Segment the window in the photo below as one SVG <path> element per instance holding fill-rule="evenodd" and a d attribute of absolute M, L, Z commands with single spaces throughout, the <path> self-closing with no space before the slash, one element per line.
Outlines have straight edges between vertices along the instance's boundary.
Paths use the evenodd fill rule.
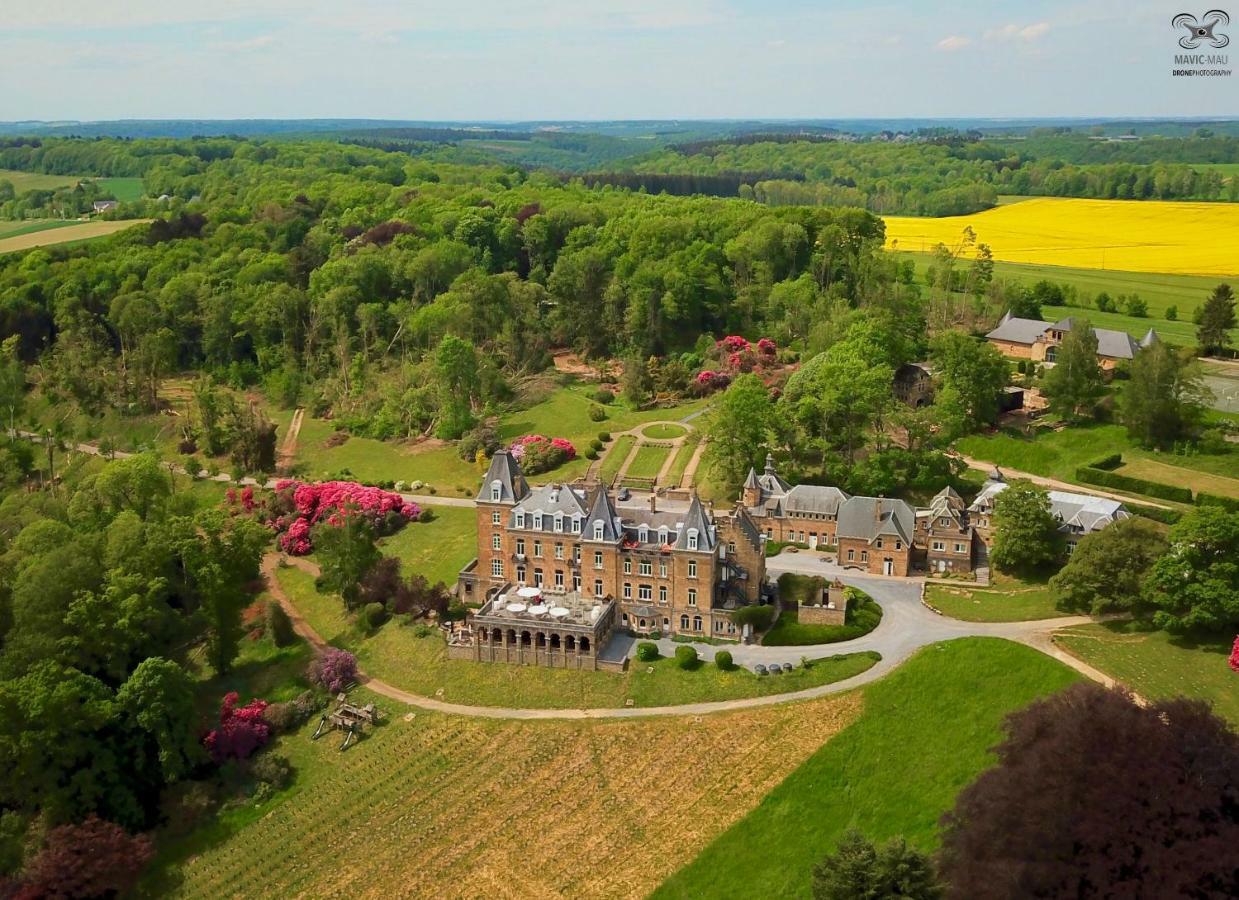
<path fill-rule="evenodd" d="M 603 568 L 603 555 L 601 551 L 595 551 L 594 556 L 594 568 L 599 569 Z"/>
<path fill-rule="evenodd" d="M 668 540 L 668 530 L 666 526 L 661 526 L 658 531 L 659 539 L 660 544 L 667 544 Z"/>
<path fill-rule="evenodd" d="M 594 594 L 597 598 L 603 596 L 603 582 L 599 579 L 595 579 L 594 584 Z"/>
<path fill-rule="evenodd" d="M 664 630 L 669 630 L 670 626 L 670 621 L 668 617 L 663 617 L 662 623 Z"/>
<path fill-rule="evenodd" d="M 632 588 L 631 584 L 627 582 L 623 584 L 623 595 L 624 599 L 632 599 Z"/>
<path fill-rule="evenodd" d="M 515 543 L 515 551 L 518 556 L 524 556 L 526 551 L 525 540 L 522 538 L 518 538 Z"/>
<path fill-rule="evenodd" d="M 695 607 L 697 604 L 697 593 L 696 589 L 689 589 L 687 592 L 687 602 L 690 607 Z"/>
<path fill-rule="evenodd" d="M 868 560 L 869 555 L 867 550 L 862 550 L 861 555 L 861 561 L 864 562 Z"/>
<path fill-rule="evenodd" d="M 581 530 L 581 516 L 574 514 L 572 518 L 572 522 L 571 526 L 573 534 L 579 534 Z"/>
<path fill-rule="evenodd" d="M 516 578 L 519 583 L 524 584 L 526 579 L 526 567 L 518 565 L 516 568 Z"/>
<path fill-rule="evenodd" d="M 493 511 L 492 514 L 492 525 L 501 525 L 501 515 L 499 511 Z"/>
<path fill-rule="evenodd" d="M 574 573 L 573 578 L 573 591 L 579 593 L 581 590 L 581 586 L 582 582 L 581 577 L 578 573 Z"/>
<path fill-rule="evenodd" d="M 554 553 L 555 559 L 560 560 L 564 559 L 564 550 L 562 542 L 555 542 Z"/>
<path fill-rule="evenodd" d="M 553 530 L 557 533 L 562 533 L 563 529 L 563 519 L 562 514 L 557 512 L 554 516 L 553 525 Z"/>
<path fill-rule="evenodd" d="M 543 574 L 543 570 L 540 568 L 534 568 L 534 585 L 538 587 L 542 586 L 544 581 Z"/>
<path fill-rule="evenodd" d="M 692 578 L 697 578 L 697 560 L 689 560 L 687 566 L 687 577 Z"/>
<path fill-rule="evenodd" d="M 638 599 L 647 601 L 652 599 L 652 587 L 649 585 L 643 584 L 638 586 Z"/>
<path fill-rule="evenodd" d="M 492 483 L 491 490 L 491 501 L 500 501 L 502 494 L 501 482 L 496 481 Z"/>
<path fill-rule="evenodd" d="M 714 632 L 722 632 L 723 623 L 721 620 L 714 620 Z"/>
<path fill-rule="evenodd" d="M 631 559 L 625 559 L 623 565 L 623 570 L 624 574 L 632 574 L 632 563 Z"/>
<path fill-rule="evenodd" d="M 642 543 L 648 543 L 649 537 L 648 527 L 643 524 L 639 527 L 638 534 L 638 540 Z"/>
<path fill-rule="evenodd" d="M 525 515 L 523 511 L 518 511 L 515 516 L 515 526 L 518 528 L 525 528 Z"/>
<path fill-rule="evenodd" d="M 536 557 L 542 557 L 542 544 L 540 540 L 535 540 L 533 543 L 533 555 Z"/>
<path fill-rule="evenodd" d="M 595 522 L 593 528 L 593 540 L 602 540 L 603 538 L 604 524 L 601 522 Z"/>
<path fill-rule="evenodd" d="M 932 549 L 937 552 L 945 551 L 945 542 L 937 540 L 932 542 Z"/>
<path fill-rule="evenodd" d="M 659 586 L 659 604 L 666 604 L 668 601 L 668 593 L 667 588 L 665 585 Z"/>
<path fill-rule="evenodd" d="M 879 537 L 876 542 L 876 545 L 877 549 L 883 549 L 883 540 Z"/>
<path fill-rule="evenodd" d="M 855 550 L 850 548 L 849 548 L 847 552 L 847 557 L 848 561 L 853 561 L 855 558 Z"/>
<path fill-rule="evenodd" d="M 687 549 L 692 550 L 697 550 L 698 548 L 699 535 L 697 529 L 689 529 L 687 533 Z"/>
<path fill-rule="evenodd" d="M 627 613 L 622 613 L 622 624 L 627 627 L 629 623 L 629 617 Z"/>
<path fill-rule="evenodd" d="M 660 561 L 659 566 L 659 577 L 665 579 L 668 575 L 668 569 L 666 561 Z"/>
<path fill-rule="evenodd" d="M 965 545 L 962 543 L 955 543 L 954 547 L 956 553 L 965 553 Z"/>
<path fill-rule="evenodd" d="M 1066 548 L 1069 555 L 1074 553 L 1076 547 L 1076 543 L 1068 543 Z"/>
<path fill-rule="evenodd" d="M 536 511 L 533 516 L 533 528 L 536 530 L 543 530 L 543 517 L 541 511 Z"/>
<path fill-rule="evenodd" d="M 562 590 L 565 583 L 564 574 L 562 570 L 556 570 L 554 574 L 554 583 L 556 588 Z"/>
<path fill-rule="evenodd" d="M 639 564 L 639 573 L 643 576 L 652 576 L 653 571 L 651 562 L 647 560 L 642 560 Z"/>
<path fill-rule="evenodd" d="M 492 550 L 502 550 L 502 542 L 501 537 L 498 533 L 492 534 Z"/>
<path fill-rule="evenodd" d="M 685 614 L 681 615 L 680 624 L 681 629 L 687 630 L 689 626 L 689 617 Z"/>
<path fill-rule="evenodd" d="M 492 562 L 492 577 L 503 577 L 503 561 L 500 559 L 494 559 Z"/>
<path fill-rule="evenodd" d="M 895 550 L 898 550 L 897 551 L 902 549 L 902 542 L 898 540 L 895 543 Z"/>
<path fill-rule="evenodd" d="M 699 616 L 694 616 L 693 621 L 693 630 L 698 631 L 702 631 L 702 618 Z"/>
<path fill-rule="evenodd" d="M 728 554 L 734 554 L 736 549 L 735 543 L 729 541 L 727 545 L 727 550 Z"/>

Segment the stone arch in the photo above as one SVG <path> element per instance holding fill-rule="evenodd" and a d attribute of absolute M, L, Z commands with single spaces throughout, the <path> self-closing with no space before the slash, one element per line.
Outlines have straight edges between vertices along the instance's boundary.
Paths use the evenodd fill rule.
<path fill-rule="evenodd" d="M 570 634 L 565 637 L 564 644 L 565 650 L 569 652 L 575 651 L 576 647 L 576 637 Z"/>
<path fill-rule="evenodd" d="M 582 653 L 588 653 L 590 650 L 590 639 L 587 635 L 580 638 L 578 650 Z"/>

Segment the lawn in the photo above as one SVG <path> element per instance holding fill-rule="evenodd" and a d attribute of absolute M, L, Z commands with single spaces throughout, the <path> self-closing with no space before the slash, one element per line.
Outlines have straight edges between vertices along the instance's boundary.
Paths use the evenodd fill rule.
<path fill-rule="evenodd" d="M 1038 697 L 1062 689 L 1080 678 L 1071 669 L 1029 648 L 997 639 L 970 638 L 928 646 L 889 676 L 863 689 L 864 714 L 809 758 L 750 813 L 707 846 L 699 856 L 662 885 L 654 898 L 808 897 L 812 867 L 852 827 L 878 842 L 900 834 L 925 851 L 938 844 L 938 820 L 953 804 L 956 794 L 995 760 L 990 750 L 999 740 L 1004 716 Z"/>
<path fill-rule="evenodd" d="M 680 447 L 668 473 L 667 481 L 670 486 L 677 486 L 681 484 L 686 470 L 696 450 L 700 440 L 700 432 L 694 430 Z"/>
<path fill-rule="evenodd" d="M 103 190 L 111 194 L 118 200 L 122 202 L 132 202 L 140 199 L 145 195 L 143 179 L 139 177 L 108 177 L 98 179 L 98 183 Z"/>
<path fill-rule="evenodd" d="M 286 567 L 278 572 L 280 583 L 310 624 L 331 644 L 354 652 L 366 673 L 407 690 L 451 702 L 477 705 L 540 708 L 624 707 L 629 699 L 641 707 L 720 700 L 789 692 L 846 679 L 871 667 L 878 659 L 877 654 L 855 654 L 814 661 L 808 669 L 800 668 L 777 677 L 760 677 L 741 667 L 723 673 L 711 663 L 702 663 L 693 671 L 680 670 L 671 659 L 662 659 L 650 664 L 630 663 L 630 670 L 622 674 L 479 663 L 446 659 L 446 645 L 436 630 L 390 622 L 370 635 L 347 616 L 338 596 L 317 593 L 312 577 L 299 569 Z"/>
<path fill-rule="evenodd" d="M 607 450 L 606 455 L 601 464 L 599 473 L 601 482 L 607 485 L 616 476 L 627 457 L 636 443 L 636 438 L 632 435 L 624 434 L 615 438 L 614 442 Z"/>
<path fill-rule="evenodd" d="M 670 448 L 651 445 L 643 445 L 638 450 L 632 462 L 629 466 L 626 475 L 636 478 L 655 478 L 672 451 Z"/>
<path fill-rule="evenodd" d="M 421 574 L 432 583 L 442 581 L 450 587 L 455 584 L 459 570 L 476 556 L 476 511 L 471 508 L 430 506 L 435 517 L 429 522 L 410 523 L 391 536 L 381 539 L 379 543 L 384 555 L 397 557 L 402 561 L 402 574 Z"/>
<path fill-rule="evenodd" d="M 1138 458 L 1129 460 L 1125 457 L 1124 465 L 1115 471 L 1121 474 L 1158 482 L 1189 488 L 1194 492 L 1204 491 L 1210 493 L 1239 498 L 1239 479 L 1190 469 L 1160 461 L 1146 458 Z M 1239 458 L 1235 458 L 1231 466 L 1232 471 L 1239 472 Z"/>
<path fill-rule="evenodd" d="M 361 480 L 373 482 L 389 480 L 424 481 L 444 493 L 456 496 L 473 496 L 482 473 L 473 462 L 460 459 L 454 444 L 432 441 L 420 443 L 381 441 L 352 436 L 338 446 L 328 447 L 325 442 L 336 432 L 333 422 L 305 416 L 295 456 L 300 469 L 308 477 L 318 478 L 346 470 Z M 592 403 L 589 386 L 571 383 L 557 388 L 548 398 L 525 409 L 509 412 L 502 417 L 497 431 L 504 443 L 529 433 L 568 438 L 577 448 L 578 458 L 536 478 L 537 482 L 566 481 L 583 475 L 590 462 L 583 457 L 590 441 L 603 431 L 619 432 L 649 420 L 688 414 L 704 404 L 702 399 L 675 408 L 632 411 L 617 403 L 606 407 L 608 419 L 596 423 L 588 417 Z M 283 410 L 278 421 L 285 424 L 292 413 Z"/>
<path fill-rule="evenodd" d="M 657 423 L 648 426 L 642 430 L 642 435 L 646 438 L 652 440 L 669 440 L 681 437 L 687 432 L 687 428 L 681 425 L 670 423 Z"/>
<path fill-rule="evenodd" d="M 829 643 L 851 640 L 869 633 L 881 622 L 882 608 L 866 594 L 851 587 L 848 592 L 848 606 L 844 625 L 800 624 L 798 606 L 785 606 L 776 621 L 760 642 L 767 646 L 798 646 Z M 778 580 L 778 591 L 784 604 L 798 604 L 806 602 L 812 596 L 819 596 L 826 579 L 785 572 Z"/>
<path fill-rule="evenodd" d="M 1068 615 L 1056 608 L 1054 598 L 1045 583 L 1026 582 L 996 573 L 993 584 L 987 588 L 979 588 L 968 583 L 948 580 L 928 582 L 926 586 L 926 601 L 948 617 L 974 622 L 1006 622 L 1045 619 Z"/>
<path fill-rule="evenodd" d="M 1073 627 L 1056 632 L 1055 642 L 1071 653 L 1113 677 L 1141 695 L 1151 699 L 1159 699 L 1180 694 L 1209 701 L 1218 713 L 1239 728 L 1239 676 L 1228 667 L 1227 661 L 1234 635 L 1194 640 L 1190 638 L 1173 636 L 1161 631 L 1143 631 L 1129 623 L 1111 622 Z"/>
<path fill-rule="evenodd" d="M 1075 482 L 1075 470 L 1113 452 L 1121 452 L 1126 464 L 1134 464 L 1139 460 L 1152 460 L 1165 467 L 1162 471 L 1190 486 L 1216 482 L 1198 477 L 1200 473 L 1224 474 L 1236 471 L 1235 452 L 1218 455 L 1178 455 L 1148 451 L 1132 444 L 1123 426 L 1114 424 L 1081 424 L 1059 430 L 1039 429 L 1032 438 L 1008 431 L 970 435 L 956 441 L 956 449 L 967 456 L 1038 475 Z"/>
<path fill-rule="evenodd" d="M 194 898 L 328 896 L 508 897 L 613 897 L 646 895 L 683 862 L 752 809 L 799 764 L 861 713 L 858 694 L 713 716 L 651 718 L 642 720 L 537 722 L 472 718 L 410 711 L 360 690 L 354 702 L 376 702 L 386 718 L 354 747 L 339 754 L 338 739 L 309 740 L 314 725 L 280 738 L 272 750 L 288 758 L 296 770 L 295 784 L 266 803 L 226 811 L 186 841 L 164 846 L 145 894 Z"/>

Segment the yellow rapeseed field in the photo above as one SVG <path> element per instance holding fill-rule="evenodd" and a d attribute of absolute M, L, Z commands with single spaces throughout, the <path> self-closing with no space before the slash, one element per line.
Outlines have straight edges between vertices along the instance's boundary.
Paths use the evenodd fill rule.
<path fill-rule="evenodd" d="M 1024 263 L 1139 272 L 1210 275 L 1239 275 L 1239 204 L 1038 198 L 1022 201 L 967 216 L 938 218 L 886 217 L 887 247 L 907 251 L 931 251 L 940 242 L 954 249 L 960 245 L 965 227 L 971 226 L 979 241 L 989 245 L 995 259 Z"/>

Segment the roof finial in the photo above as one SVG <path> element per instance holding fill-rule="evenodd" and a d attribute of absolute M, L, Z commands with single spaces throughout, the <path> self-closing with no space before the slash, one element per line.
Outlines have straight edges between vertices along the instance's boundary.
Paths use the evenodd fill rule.
<path fill-rule="evenodd" d="M 768 452 L 765 459 L 764 474 L 769 475 L 775 474 L 774 461 L 772 453 Z"/>

